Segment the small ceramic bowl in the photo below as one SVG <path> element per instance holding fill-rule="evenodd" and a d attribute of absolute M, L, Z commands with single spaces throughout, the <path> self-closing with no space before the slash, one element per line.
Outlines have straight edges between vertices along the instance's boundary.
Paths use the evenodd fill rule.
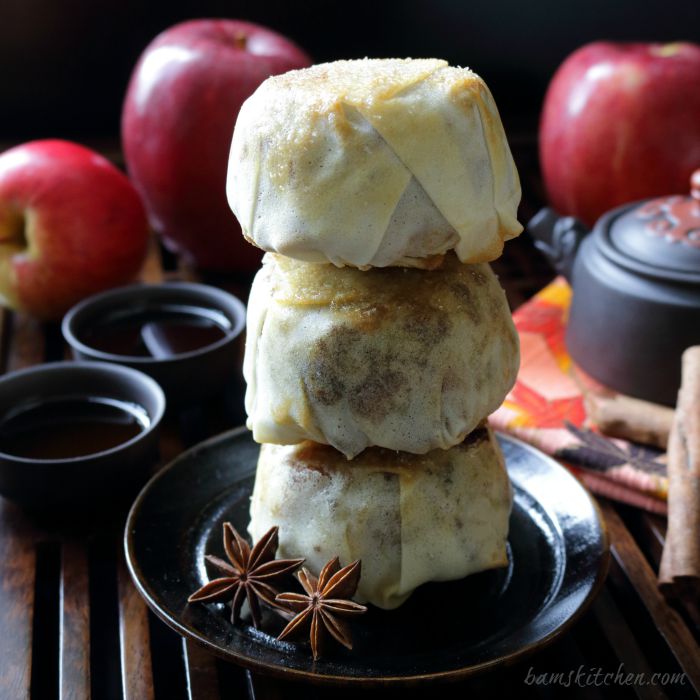
<path fill-rule="evenodd" d="M 0 494 L 35 512 L 63 513 L 104 511 L 130 497 L 144 481 L 158 457 L 158 431 L 165 409 L 165 397 L 162 390 L 153 379 L 133 369 L 98 362 L 58 362 L 31 367 L 0 377 Z M 134 436 L 107 449 L 92 451 L 89 434 L 76 440 L 76 456 L 58 458 L 24 456 L 9 447 L 13 439 L 6 437 L 7 425 L 25 410 L 43 409 L 54 401 L 92 401 L 96 400 L 112 402 L 117 406 L 130 406 L 141 415 L 142 421 Z M 48 429 L 39 425 L 28 437 L 40 447 Z M 70 444 L 62 449 L 72 449 Z"/>
<path fill-rule="evenodd" d="M 227 382 L 240 373 L 240 336 L 245 326 L 245 306 L 239 299 L 220 289 L 201 284 L 173 282 L 154 285 L 139 284 L 115 289 L 92 296 L 73 307 L 63 319 L 62 331 L 76 358 L 117 363 L 142 371 L 156 380 L 164 390 L 170 406 L 178 406 L 208 398 L 220 392 Z M 182 337 L 183 328 L 186 337 L 195 329 L 198 338 Z M 193 321 L 188 327 L 183 326 L 183 318 Z"/>

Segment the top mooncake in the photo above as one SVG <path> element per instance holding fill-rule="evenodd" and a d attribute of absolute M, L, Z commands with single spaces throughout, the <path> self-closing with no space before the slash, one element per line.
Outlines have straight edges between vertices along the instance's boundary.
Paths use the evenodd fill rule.
<path fill-rule="evenodd" d="M 522 232 L 516 213 L 521 194 L 518 176 L 495 103 L 483 80 L 468 69 L 453 67 L 438 59 L 365 59 L 322 64 L 268 78 L 242 106 L 234 131 L 227 183 L 228 200 L 249 240 L 262 249 L 309 262 L 328 262 L 361 268 L 393 266 L 432 268 L 452 249 L 464 263 L 488 262 L 500 256 L 504 242 Z"/>

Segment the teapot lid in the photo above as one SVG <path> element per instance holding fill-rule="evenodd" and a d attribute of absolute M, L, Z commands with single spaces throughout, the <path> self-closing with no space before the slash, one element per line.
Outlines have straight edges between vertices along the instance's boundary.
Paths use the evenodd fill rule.
<path fill-rule="evenodd" d="M 690 179 L 690 196 L 678 195 L 657 198 L 626 208 L 616 217 L 611 220 L 608 229 L 602 232 L 608 250 L 620 263 L 640 263 L 655 275 L 693 281 L 700 281 L 700 170 L 695 170 Z"/>

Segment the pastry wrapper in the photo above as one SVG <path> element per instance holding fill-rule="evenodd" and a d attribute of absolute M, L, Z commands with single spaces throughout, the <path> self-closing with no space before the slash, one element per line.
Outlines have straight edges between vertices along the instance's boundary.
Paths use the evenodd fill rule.
<path fill-rule="evenodd" d="M 417 586 L 427 582 L 453 580 L 483 570 L 507 565 L 506 543 L 512 495 L 501 452 L 491 432 L 480 428 L 473 437 L 449 450 L 436 450 L 422 456 L 371 448 L 350 463 L 330 447 L 307 443 L 294 446 L 262 445 L 251 504 L 250 533 L 254 542 L 274 525 L 279 526 L 279 557 L 305 557 L 307 567 L 316 573 L 335 555 L 345 564 L 362 559 L 362 574 L 356 598 L 389 610 L 402 604 Z"/>
<path fill-rule="evenodd" d="M 397 265 L 431 268 L 435 257 L 454 249 L 463 263 L 492 261 L 501 254 L 504 241 L 517 236 L 523 229 L 515 217 L 522 190 L 495 103 L 483 79 L 467 69 L 453 67 L 438 59 L 366 59 L 329 63 L 268 78 L 244 104 L 237 118 L 230 155 L 227 185 L 228 200 L 240 222 L 245 236 L 259 248 L 303 260 L 366 268 Z"/>
<path fill-rule="evenodd" d="M 497 408 L 515 381 L 519 362 L 519 343 L 503 290 L 487 264 L 463 265 L 451 254 L 439 269 L 430 271 L 396 267 L 366 271 L 298 261 L 268 253 L 253 283 L 248 306 L 247 335 L 243 370 L 247 385 L 245 401 L 249 427 L 259 443 L 293 444 L 306 440 L 332 445 L 350 459 L 371 445 L 421 454 L 436 448 L 446 449 L 461 442 L 483 418 Z"/>

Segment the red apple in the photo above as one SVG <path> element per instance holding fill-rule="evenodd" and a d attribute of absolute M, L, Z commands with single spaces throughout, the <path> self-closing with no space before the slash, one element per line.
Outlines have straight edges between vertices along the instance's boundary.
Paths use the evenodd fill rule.
<path fill-rule="evenodd" d="M 167 246 L 201 268 L 226 271 L 256 269 L 262 253 L 244 240 L 238 223 L 228 205 L 225 192 L 228 158 L 233 129 L 241 105 L 268 76 L 311 65 L 309 57 L 291 41 L 268 29 L 242 21 L 201 19 L 178 24 L 156 37 L 140 57 L 130 80 L 122 115 L 122 141 L 129 174 L 144 198 L 152 227 L 161 235 Z"/>
<path fill-rule="evenodd" d="M 691 173 L 700 166 L 700 46 L 689 43 L 658 44 L 597 42 L 585 46 L 570 55 L 555 73 L 547 92 L 540 127 L 540 158 L 546 190 L 552 206 L 562 214 L 577 216 L 590 226 L 604 212 L 623 203 L 653 196 L 686 193 Z"/>
<path fill-rule="evenodd" d="M 0 154 L 0 302 L 43 319 L 57 319 L 76 302 L 93 293 L 130 281 L 139 271 L 147 250 L 148 226 L 145 210 L 138 194 L 126 176 L 103 157 L 81 145 L 59 140 L 44 140 L 26 143 Z"/>

